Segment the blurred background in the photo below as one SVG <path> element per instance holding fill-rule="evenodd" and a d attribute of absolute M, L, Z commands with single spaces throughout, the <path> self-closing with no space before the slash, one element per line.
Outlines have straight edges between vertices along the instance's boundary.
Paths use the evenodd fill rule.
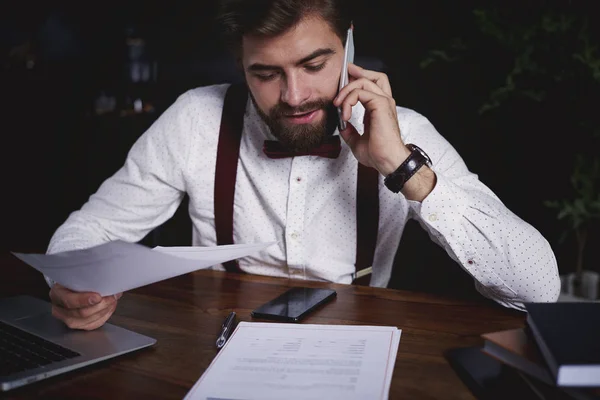
<path fill-rule="evenodd" d="M 457 149 L 468 165 L 513 212 L 540 230 L 554 248 L 562 275 L 583 269 L 600 272 L 600 166 L 600 101 L 600 21 L 592 2 L 480 2 L 348 0 L 354 19 L 357 62 L 388 73 L 397 104 L 423 113 Z M 0 7 L 0 94 L 2 98 L 2 250 L 44 252 L 54 230 L 121 166 L 131 145 L 180 93 L 198 86 L 239 80 L 238 73 L 220 41 L 214 21 L 216 1 L 106 1 L 87 4 L 49 0 L 40 4 L 28 1 L 4 2 Z M 416 223 L 409 224 L 398 251 L 391 287 L 473 296 L 473 281 L 439 248 L 433 244 Z M 192 239 L 184 203 L 174 218 L 142 240 L 146 245 L 188 245 Z"/>

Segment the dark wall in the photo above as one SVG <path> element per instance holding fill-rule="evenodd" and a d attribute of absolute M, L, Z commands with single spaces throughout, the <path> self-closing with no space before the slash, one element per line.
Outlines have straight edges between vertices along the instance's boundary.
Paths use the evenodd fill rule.
<path fill-rule="evenodd" d="M 98 186 L 121 165 L 131 144 L 176 97 L 188 88 L 235 79 L 236 73 L 216 34 L 213 18 L 215 10 L 214 1 L 171 1 L 69 6 L 59 2 L 47 2 L 42 5 L 25 2 L 1 6 L 0 27 L 3 67 L 0 78 L 3 112 L 2 178 L 3 250 L 44 251 L 52 233 Z M 373 0 L 368 2 L 348 1 L 348 5 L 354 12 L 356 50 L 358 59 L 382 61 L 389 76 L 398 105 L 413 108 L 426 116 L 459 151 L 471 169 L 494 190 L 511 210 L 539 229 L 554 247 L 562 273 L 573 270 L 574 242 L 557 243 L 563 227 L 541 202 L 568 194 L 572 158 L 582 142 L 569 142 L 568 126 L 558 125 L 552 114 L 561 112 L 527 102 L 512 102 L 502 111 L 479 115 L 476 111 L 506 68 L 505 61 L 493 48 L 465 61 L 422 69 L 419 64 L 430 49 L 440 47 L 454 35 L 472 34 L 472 2 L 412 1 L 394 2 Z M 467 292 L 473 287 L 468 277 L 414 224 L 410 224 L 398 253 L 392 286 L 440 291 Z M 128 58 L 126 36 L 144 37 L 149 60 L 156 61 L 157 76 L 142 87 L 128 82 L 125 68 Z M 126 96 L 134 90 L 155 107 L 153 113 L 123 115 L 94 115 L 94 101 L 102 91 L 117 98 L 117 109 L 127 109 Z M 189 232 L 173 234 L 186 215 L 181 210 L 167 228 L 150 238 L 172 243 L 188 239 Z M 591 264 L 600 269 L 598 248 L 591 244 L 586 255 Z M 597 228 L 589 238 L 597 243 Z M 497 56 L 498 64 L 488 62 Z"/>

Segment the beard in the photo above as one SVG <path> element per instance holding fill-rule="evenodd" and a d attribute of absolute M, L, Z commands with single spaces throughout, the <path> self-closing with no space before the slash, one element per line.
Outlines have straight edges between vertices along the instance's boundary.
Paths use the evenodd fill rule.
<path fill-rule="evenodd" d="M 290 150 L 300 152 L 306 152 L 321 145 L 325 139 L 333 134 L 337 126 L 337 111 L 331 100 L 321 98 L 314 101 L 309 102 L 297 107 L 292 107 L 286 103 L 280 102 L 271 109 L 268 114 L 262 111 L 251 94 L 251 98 L 260 117 L 267 125 L 272 133 L 280 142 L 284 147 Z M 286 121 L 286 115 L 304 113 L 317 110 L 325 110 L 325 115 L 321 120 L 313 123 L 299 124 L 291 124 Z"/>

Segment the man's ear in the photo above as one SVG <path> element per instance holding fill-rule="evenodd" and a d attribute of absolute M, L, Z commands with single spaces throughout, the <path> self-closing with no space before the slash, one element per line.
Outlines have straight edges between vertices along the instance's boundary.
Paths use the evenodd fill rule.
<path fill-rule="evenodd" d="M 238 71 L 244 75 L 245 75 L 244 72 L 243 64 L 241 54 L 240 56 L 239 54 L 235 56 L 235 62 L 236 66 L 238 69 Z"/>

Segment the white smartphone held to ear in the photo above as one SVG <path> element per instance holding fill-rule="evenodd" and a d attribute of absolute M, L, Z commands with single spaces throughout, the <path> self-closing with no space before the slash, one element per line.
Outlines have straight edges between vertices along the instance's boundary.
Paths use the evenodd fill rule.
<path fill-rule="evenodd" d="M 354 54 L 355 52 L 353 38 L 353 25 L 351 22 L 351 25 L 347 32 L 347 36 L 345 45 L 344 50 L 344 59 L 340 77 L 338 93 L 349 83 L 348 63 L 354 63 Z M 338 107 L 338 126 L 340 131 L 346 129 L 346 122 L 342 118 L 342 111 L 341 107 Z"/>

